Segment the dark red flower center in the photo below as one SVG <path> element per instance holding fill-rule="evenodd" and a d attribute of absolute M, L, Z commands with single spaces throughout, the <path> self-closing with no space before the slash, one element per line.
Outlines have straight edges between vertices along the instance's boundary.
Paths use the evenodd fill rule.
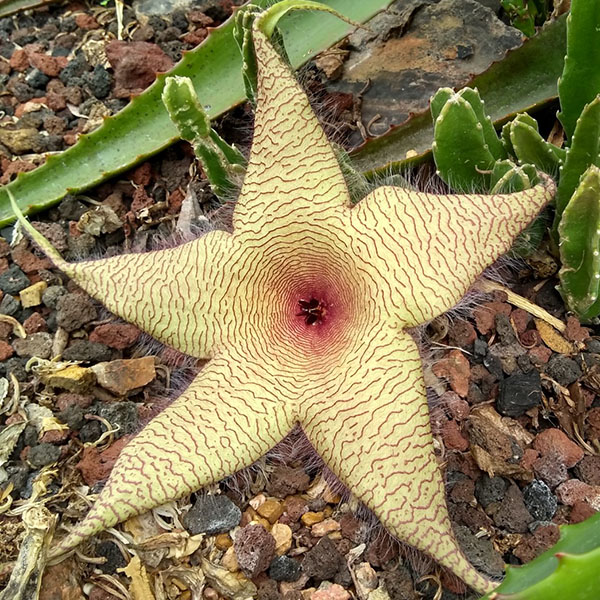
<path fill-rule="evenodd" d="M 300 310 L 296 315 L 304 318 L 306 325 L 318 325 L 323 322 L 327 314 L 327 306 L 325 302 L 314 297 L 309 298 L 311 299 L 302 299 L 298 300 L 298 303 Z"/>

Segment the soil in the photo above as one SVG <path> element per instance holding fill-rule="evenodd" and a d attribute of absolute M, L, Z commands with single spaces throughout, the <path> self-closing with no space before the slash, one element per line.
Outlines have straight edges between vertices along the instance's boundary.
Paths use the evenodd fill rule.
<path fill-rule="evenodd" d="M 503 276 L 512 289 L 566 324 L 564 333 L 556 332 L 496 291 L 439 318 L 422 333 L 433 430 L 447 483 L 448 505 L 458 539 L 472 563 L 491 577 L 501 577 L 504 564 L 526 563 L 557 541 L 559 524 L 579 522 L 600 508 L 600 405 L 598 379 L 600 344 L 596 329 L 583 327 L 566 310 L 556 290 L 556 265 L 544 245 L 530 259 L 511 261 Z M 135 554 L 143 566 L 141 572 L 115 532 L 105 532 L 85 544 L 78 555 L 46 570 L 40 599 L 110 599 L 143 581 L 169 598 L 187 600 L 200 588 L 206 600 L 233 597 L 235 588 L 260 599 L 349 598 L 361 573 L 361 598 L 383 584 L 390 599 L 434 598 L 442 585 L 444 598 L 475 597 L 460 581 L 408 547 L 397 543 L 335 482 L 317 458 L 289 450 L 306 446 L 295 431 L 286 452 L 264 458 L 254 467 L 210 489 L 223 495 L 212 504 L 200 493 L 181 500 L 153 517 L 146 515 L 117 527 L 139 541 L 164 533 L 166 545 Z M 124 444 L 181 389 L 201 365 L 153 342 L 132 326 L 119 321 L 62 275 L 25 239 L 11 246 L 12 226 L 0 231 L 0 371 L 10 384 L 0 403 L 0 431 L 28 419 L 3 466 L 7 475 L 0 487 L 0 552 L 0 590 L 6 585 L 25 530 L 18 509 L 36 498 L 62 519 L 57 535 L 87 512 L 89 495 L 99 492 Z M 70 2 L 0 20 L 0 149 L 0 184 L 43 162 L 45 153 L 63 150 L 126 104 L 129 94 L 139 92 L 152 81 L 155 71 L 168 68 L 232 12 L 232 2 L 222 1 L 178 9 L 165 16 L 138 17 L 126 6 L 124 15 L 125 41 L 116 41 L 117 26 L 113 8 Z M 173 244 L 183 200 L 191 189 L 200 217 L 182 224 L 199 232 L 203 219 L 227 226 L 232 209 L 218 206 L 188 144 L 180 143 L 124 174 L 35 217 L 55 246 L 71 261 Z M 227 140 L 247 145 L 251 124 L 251 108 L 242 105 L 216 124 Z M 325 72 L 312 65 L 305 79 L 320 101 L 341 106 L 339 91 L 329 92 Z M 68 375 L 55 373 L 45 360 L 59 354 L 74 365 Z M 357 106 L 347 100 L 332 117 L 346 122 Z M 90 210 L 101 205 L 101 220 L 90 224 Z M 101 376 L 90 379 L 88 370 L 101 362 Z M 21 396 L 19 407 L 9 405 L 14 393 Z M 191 535 L 182 542 L 181 529 Z"/>

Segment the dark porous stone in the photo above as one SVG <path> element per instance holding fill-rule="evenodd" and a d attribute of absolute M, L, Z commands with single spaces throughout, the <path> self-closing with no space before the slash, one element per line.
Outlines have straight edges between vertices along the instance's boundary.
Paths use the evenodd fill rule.
<path fill-rule="evenodd" d="M 99 411 L 99 415 L 108 421 L 114 427 L 119 427 L 118 431 L 114 435 L 117 439 L 123 436 L 136 432 L 139 427 L 139 422 L 137 404 L 130 401 L 122 401 L 114 403 L 102 405 Z"/>
<path fill-rule="evenodd" d="M 506 481 L 501 477 L 496 476 L 491 478 L 486 474 L 483 474 L 477 481 L 475 485 L 475 496 L 479 503 L 486 509 L 489 504 L 500 502 L 504 497 L 508 485 Z"/>
<path fill-rule="evenodd" d="M 40 89 L 44 90 L 50 78 L 41 71 L 35 68 L 29 72 L 25 78 L 25 82 L 33 88 L 36 89 Z"/>
<path fill-rule="evenodd" d="M 61 218 L 70 221 L 76 221 L 88 210 L 85 204 L 80 201 L 75 197 L 71 195 L 67 195 L 59 205 L 58 210 Z"/>
<path fill-rule="evenodd" d="M 11 493 L 12 499 L 19 499 L 22 491 L 26 486 L 29 475 L 29 469 L 27 465 L 23 463 L 16 465 L 10 465 L 6 467 L 6 471 L 8 478 L 6 484 L 3 484 L 3 490 L 10 483 L 13 487 Z"/>
<path fill-rule="evenodd" d="M 534 480 L 523 489 L 523 497 L 525 505 L 527 509 L 534 519 L 541 521 L 550 521 L 556 512 L 557 506 L 557 500 L 546 483 L 540 480 Z"/>
<path fill-rule="evenodd" d="M 107 559 L 104 563 L 97 565 L 100 570 L 104 573 L 114 575 L 119 568 L 123 568 L 127 566 L 127 561 L 117 545 L 111 541 L 102 541 L 96 545 L 96 554 Z"/>
<path fill-rule="evenodd" d="M 100 362 L 109 361 L 113 359 L 115 354 L 112 349 L 102 343 L 94 342 L 87 340 L 77 340 L 72 344 L 62 353 L 62 357 L 67 361 Z"/>
<path fill-rule="evenodd" d="M 17 380 L 21 382 L 26 381 L 29 376 L 29 374 L 25 368 L 26 363 L 27 359 L 20 358 L 16 357 L 13 357 L 2 363 L 3 371 L 6 376 L 10 374 L 14 375 Z"/>
<path fill-rule="evenodd" d="M 422 597 L 415 591 L 414 586 L 413 579 L 410 572 L 405 566 L 400 565 L 391 570 L 387 570 L 383 572 L 383 578 L 390 600 L 418 600 Z"/>
<path fill-rule="evenodd" d="M 546 374 L 563 386 L 566 387 L 578 380 L 582 375 L 582 371 L 576 361 L 563 355 L 557 354 L 551 357 L 545 369 Z"/>
<path fill-rule="evenodd" d="M 85 422 L 84 415 L 85 413 L 82 407 L 76 404 L 71 404 L 57 415 L 59 420 L 63 423 L 67 424 L 72 431 L 77 431 L 81 429 Z"/>
<path fill-rule="evenodd" d="M 0 314 L 8 315 L 13 316 L 19 311 L 20 305 L 19 301 L 10 295 L 5 295 L 0 302 Z"/>
<path fill-rule="evenodd" d="M 482 363 L 484 366 L 496 380 L 502 380 L 504 374 L 501 359 L 491 353 L 488 348 L 488 351 Z"/>
<path fill-rule="evenodd" d="M 542 397 L 541 392 L 541 379 L 538 371 L 534 370 L 524 374 L 516 373 L 501 381 L 499 391 L 499 395 L 496 405 L 498 412 L 505 416 L 516 417 L 523 415 L 529 409 L 539 405 Z"/>
<path fill-rule="evenodd" d="M 56 309 L 58 301 L 60 298 L 68 293 L 65 287 L 57 285 L 51 285 L 43 292 L 42 297 L 42 301 L 47 308 Z"/>
<path fill-rule="evenodd" d="M 477 337 L 473 344 L 473 354 L 475 362 L 479 363 L 483 362 L 484 359 L 488 352 L 489 348 L 487 342 Z"/>
<path fill-rule="evenodd" d="M 250 524 L 240 529 L 237 534 L 234 543 L 234 549 L 237 560 L 241 570 L 247 577 L 252 578 L 267 570 L 272 560 L 275 550 L 275 541 L 272 535 L 260 524 Z"/>
<path fill-rule="evenodd" d="M 100 438 L 104 431 L 104 428 L 100 422 L 96 420 L 91 420 L 84 423 L 81 427 L 79 433 L 79 439 L 84 443 L 92 442 L 96 442 Z"/>
<path fill-rule="evenodd" d="M 67 86 L 75 86 L 80 87 L 81 81 L 81 76 L 89 70 L 89 65 L 82 54 L 79 54 L 64 67 L 59 75 L 60 80 Z"/>
<path fill-rule="evenodd" d="M 575 466 L 575 472 L 580 480 L 583 481 L 589 485 L 596 486 L 600 486 L 600 455 L 587 455 Z"/>
<path fill-rule="evenodd" d="M 109 95 L 111 88 L 113 79 L 109 72 L 101 65 L 95 65 L 93 72 L 86 77 L 88 86 L 93 95 L 98 99 L 104 99 Z"/>
<path fill-rule="evenodd" d="M 57 302 L 57 323 L 67 331 L 71 332 L 80 328 L 84 325 L 97 318 L 97 311 L 91 299 L 87 295 L 70 293 L 59 298 Z"/>
<path fill-rule="evenodd" d="M 204 533 L 211 535 L 228 532 L 238 525 L 241 519 L 241 510 L 226 495 L 203 495 L 198 497 L 194 505 L 183 518 L 183 526 L 193 535 Z"/>
<path fill-rule="evenodd" d="M 299 491 L 304 491 L 310 486 L 310 478 L 304 469 L 301 467 L 294 468 L 286 466 L 277 466 L 274 470 L 267 484 L 267 490 L 270 495 L 282 498 L 294 494 Z"/>
<path fill-rule="evenodd" d="M 344 561 L 344 559 L 337 549 L 334 543 L 330 538 L 326 536 L 321 539 L 314 547 L 305 554 L 302 563 L 302 569 L 305 575 L 315 578 L 318 581 L 330 580 L 334 578 Z"/>
<path fill-rule="evenodd" d="M 504 576 L 504 562 L 501 555 L 494 548 L 492 542 L 488 539 L 476 537 L 467 526 L 459 525 L 454 530 L 457 539 L 461 548 L 467 557 L 469 561 L 477 570 L 482 571 L 491 577 L 498 578 Z"/>
<path fill-rule="evenodd" d="M 6 294 L 15 295 L 32 284 L 29 279 L 25 274 L 17 265 L 13 265 L 1 274 L 0 275 L 0 290 Z"/>
<path fill-rule="evenodd" d="M 567 480 L 568 476 L 568 472 L 564 462 L 557 452 L 552 452 L 538 458 L 533 464 L 534 472 L 537 478 L 543 480 L 552 490 L 561 483 Z"/>
<path fill-rule="evenodd" d="M 17 339 L 13 342 L 13 346 L 19 357 L 36 357 L 44 359 L 48 359 L 51 358 L 52 352 L 53 336 L 51 334 L 43 332 L 38 332 L 27 336 L 26 338 L 21 339 Z"/>
<path fill-rule="evenodd" d="M 37 469 L 55 462 L 59 459 L 61 452 L 60 448 L 52 444 L 46 443 L 42 443 L 35 446 L 31 447 L 27 456 L 27 460 Z"/>
<path fill-rule="evenodd" d="M 7 87 L 12 90 L 13 95 L 19 102 L 24 103 L 30 101 L 34 96 L 34 89 L 29 85 L 23 81 L 16 81 L 12 86 L 10 81 Z"/>
<path fill-rule="evenodd" d="M 527 509 L 520 489 L 513 483 L 508 489 L 503 499 L 493 517 L 495 524 L 500 528 L 512 533 L 524 533 L 528 531 L 528 526 L 534 519 Z"/>
<path fill-rule="evenodd" d="M 282 596 L 279 592 L 277 582 L 271 579 L 264 580 L 259 585 L 256 596 L 257 600 L 282 600 Z"/>
<path fill-rule="evenodd" d="M 510 345 L 514 344 L 517 340 L 515 332 L 508 316 L 502 313 L 497 313 L 495 316 L 495 320 L 496 332 L 498 333 L 501 343 L 505 345 Z"/>
<path fill-rule="evenodd" d="M 302 570 L 299 562 L 295 559 L 284 555 L 285 556 L 277 556 L 270 564 L 268 573 L 270 578 L 276 581 L 284 581 L 293 582 L 299 579 Z"/>

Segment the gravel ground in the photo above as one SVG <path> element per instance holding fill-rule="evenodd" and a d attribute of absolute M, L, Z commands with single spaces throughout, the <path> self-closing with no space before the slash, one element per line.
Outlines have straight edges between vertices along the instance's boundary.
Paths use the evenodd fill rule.
<path fill-rule="evenodd" d="M 566 324 L 561 334 L 510 301 L 502 291 L 436 320 L 422 334 L 437 450 L 446 475 L 449 508 L 459 542 L 475 566 L 490 576 L 501 576 L 504 563 L 520 564 L 533 558 L 557 541 L 559 524 L 580 522 L 600 508 L 600 407 L 599 392 L 600 341 L 566 312 L 555 287 L 557 267 L 544 249 L 510 271 L 511 288 Z M 309 451 L 299 431 L 274 453 L 242 474 L 162 510 L 132 520 L 84 545 L 79 555 L 47 570 L 40 598 L 107 600 L 145 582 L 168 599 L 206 598 L 253 597 L 277 600 L 341 600 L 352 597 L 408 600 L 434 597 L 440 584 L 446 600 L 468 594 L 462 583 L 411 549 L 396 543 L 332 477 Z M 0 377 L 0 433 L 16 432 L 0 451 L 7 477 L 0 477 L 0 590 L 6 583 L 23 535 L 22 506 L 40 500 L 67 525 L 87 512 L 88 496 L 99 491 L 123 445 L 180 390 L 201 365 L 151 342 L 134 327 L 119 321 L 64 277 L 24 239 L 11 246 L 11 227 L 0 230 Z M 138 22 L 132 10 L 125 8 L 126 42 L 117 41 L 114 10 L 72 3 L 0 21 L 0 124 L 0 184 L 43 161 L 43 153 L 62 150 L 125 105 L 127 97 L 149 85 L 156 70 L 167 68 L 231 13 L 231 3 L 220 2 L 201 10 L 194 7 Z M 218 206 L 197 168 L 190 147 L 181 143 L 81 197 L 69 197 L 38 218 L 44 233 L 69 260 L 147 249 L 171 241 L 188 188 L 193 192 L 199 214 L 219 224 L 227 224 L 230 208 Z M 219 125 L 227 139 L 244 142 L 252 118 L 243 106 L 224 118 Z M 58 355 L 80 366 L 67 376 L 47 361 Z M 124 549 L 122 531 L 140 547 L 133 558 Z"/>

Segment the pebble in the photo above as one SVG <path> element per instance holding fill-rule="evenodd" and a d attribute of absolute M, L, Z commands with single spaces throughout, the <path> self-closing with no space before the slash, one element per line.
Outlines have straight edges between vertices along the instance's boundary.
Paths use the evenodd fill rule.
<path fill-rule="evenodd" d="M 555 354 L 548 362 L 545 371 L 547 375 L 563 386 L 566 387 L 578 380 L 582 375 L 581 369 L 575 360 L 572 359 L 560 354 Z"/>
<path fill-rule="evenodd" d="M 264 501 L 256 510 L 258 514 L 265 518 L 272 524 L 276 522 L 282 515 L 284 510 L 282 502 L 278 500 L 269 498 Z"/>
<path fill-rule="evenodd" d="M 19 357 L 36 357 L 44 359 L 50 359 L 52 354 L 53 335 L 44 332 L 40 332 L 29 335 L 25 338 L 21 339 L 14 339 L 13 346 Z"/>
<path fill-rule="evenodd" d="M 23 326 L 27 334 L 31 334 L 41 332 L 47 332 L 47 324 L 45 319 L 37 312 L 35 312 L 23 322 Z"/>
<path fill-rule="evenodd" d="M 579 479 L 592 486 L 600 486 L 600 455 L 587 455 L 579 462 L 575 468 L 575 472 Z"/>
<path fill-rule="evenodd" d="M 296 559 L 284 555 L 280 555 L 273 559 L 269 567 L 268 574 L 270 578 L 276 581 L 283 581 L 292 582 L 296 581 L 300 578 L 302 571 L 300 564 Z"/>
<path fill-rule="evenodd" d="M 229 571 L 229 572 L 234 573 L 240 570 L 240 569 L 235 552 L 233 545 L 232 544 L 225 552 L 221 560 L 221 565 Z"/>
<path fill-rule="evenodd" d="M 36 468 L 40 468 L 58 461 L 61 454 L 61 449 L 57 446 L 47 443 L 41 443 L 30 448 L 27 457 L 28 462 Z"/>
<path fill-rule="evenodd" d="M 59 388 L 64 389 L 70 392 L 81 393 L 88 391 L 96 380 L 95 376 L 92 370 L 87 368 L 81 367 L 77 365 L 70 365 L 62 369 L 46 374 L 41 377 L 43 383 L 48 386 L 54 388 Z"/>
<path fill-rule="evenodd" d="M 125 396 L 131 391 L 142 387 L 148 384 L 156 377 L 155 364 L 155 360 L 153 356 L 149 356 L 137 359 L 121 359 L 108 362 L 99 363 L 91 367 L 97 378 L 98 383 L 104 388 L 119 396 Z"/>
<path fill-rule="evenodd" d="M 6 342 L 4 341 L 0 341 L 0 361 L 4 361 L 8 359 L 14 354 L 14 350 L 12 346 Z"/>
<path fill-rule="evenodd" d="M 72 431 L 79 431 L 84 424 L 84 409 L 74 403 L 58 413 L 57 418 L 63 423 L 67 424 Z"/>
<path fill-rule="evenodd" d="M 121 401 L 102 405 L 99 411 L 99 416 L 107 420 L 114 428 L 118 427 L 118 431 L 113 434 L 117 439 L 129 434 L 134 433 L 139 429 L 138 407 L 136 403 L 128 401 Z"/>
<path fill-rule="evenodd" d="M 310 600 L 348 600 L 351 598 L 350 593 L 341 586 L 334 583 L 335 584 L 330 584 L 323 588 L 317 590 L 310 595 Z"/>
<path fill-rule="evenodd" d="M 288 525 L 280 523 L 275 523 L 271 529 L 271 534 L 275 540 L 275 553 L 280 556 L 286 554 L 291 549 L 292 543 L 292 530 Z"/>
<path fill-rule="evenodd" d="M 460 427 L 457 422 L 453 420 L 449 420 L 444 422 L 441 428 L 441 434 L 445 447 L 450 450 L 455 450 L 460 452 L 468 450 L 469 442 L 466 437 L 462 433 Z"/>
<path fill-rule="evenodd" d="M 504 576 L 504 562 L 501 555 L 496 551 L 490 539 L 476 537 L 469 528 L 463 525 L 458 525 L 454 529 L 457 540 L 461 548 L 470 562 L 476 569 L 481 571 L 494 578 L 500 578 Z"/>
<path fill-rule="evenodd" d="M 303 514 L 300 519 L 303 524 L 308 527 L 320 522 L 326 517 L 323 511 L 313 512 L 315 511 L 308 511 Z"/>
<path fill-rule="evenodd" d="M 100 451 L 95 446 L 84 446 L 81 460 L 77 463 L 76 467 L 81 473 L 84 480 L 87 485 L 92 486 L 99 482 L 107 479 L 120 453 L 129 440 L 129 438 L 121 438 L 110 445 L 107 449 Z M 90 421 L 89 423 L 102 427 L 98 421 Z M 83 427 L 79 436 L 83 443 L 82 433 Z"/>
<path fill-rule="evenodd" d="M 499 527 L 511 533 L 524 533 L 528 531 L 528 526 L 534 519 L 527 509 L 524 502 L 522 492 L 515 484 L 511 484 L 506 493 L 503 500 L 496 511 L 493 516 L 494 523 Z"/>
<path fill-rule="evenodd" d="M 525 374 L 516 373 L 506 378 L 500 383 L 499 392 L 499 396 L 496 402 L 496 406 L 499 413 L 505 416 L 516 417 L 523 415 L 529 409 L 541 404 L 542 393 L 541 392 L 541 379 L 539 373 L 535 370 Z"/>
<path fill-rule="evenodd" d="M 193 506 L 186 514 L 183 518 L 183 526 L 193 535 L 204 533 L 211 535 L 228 532 L 240 524 L 241 517 L 241 510 L 226 495 L 200 495 Z"/>
<path fill-rule="evenodd" d="M 311 527 L 311 533 L 316 537 L 322 537 L 331 533 L 341 530 L 341 526 L 339 522 L 332 518 L 328 518 L 315 524 Z"/>
<path fill-rule="evenodd" d="M 536 436 L 533 445 L 535 449 L 539 451 L 542 456 L 544 456 L 552 453 L 557 454 L 567 468 L 572 468 L 583 458 L 584 454 L 583 450 L 576 444 L 569 439 L 561 430 L 555 428 L 551 428 L 543 431 Z"/>
<path fill-rule="evenodd" d="M 559 485 L 556 490 L 556 496 L 561 503 L 572 507 L 576 502 L 586 502 L 592 506 L 595 510 L 600 510 L 600 486 L 591 486 L 577 479 L 571 479 Z"/>
<path fill-rule="evenodd" d="M 491 504 L 501 502 L 505 495 L 508 484 L 503 478 L 498 476 L 492 477 L 484 473 L 475 483 L 475 496 L 479 503 L 486 509 Z"/>
<path fill-rule="evenodd" d="M 533 518 L 539 521 L 550 521 L 556 512 L 557 506 L 557 500 L 546 483 L 540 480 L 534 480 L 523 489 L 523 499 L 526 507 Z"/>
<path fill-rule="evenodd" d="M 345 564 L 343 556 L 339 553 L 333 541 L 328 537 L 323 537 L 314 547 L 305 554 L 302 563 L 302 569 L 305 575 L 312 577 L 319 581 L 332 580 L 338 572 L 343 563 Z"/>
<path fill-rule="evenodd" d="M 467 397 L 469 386 L 470 368 L 469 361 L 460 350 L 452 350 L 443 358 L 433 365 L 433 373 L 438 377 L 442 377 L 447 379 L 450 385 L 451 389 L 461 397 Z"/>
<path fill-rule="evenodd" d="M 95 552 L 98 556 L 106 558 L 106 562 L 99 564 L 98 568 L 104 573 L 113 575 L 118 571 L 116 570 L 127 566 L 127 561 L 117 545 L 111 541 L 101 541 L 96 546 Z"/>
<path fill-rule="evenodd" d="M 10 316 L 14 316 L 18 312 L 20 308 L 20 304 L 13 296 L 9 295 L 5 295 L 0 302 L 0 314 L 2 314 Z"/>
<path fill-rule="evenodd" d="M 225 551 L 230 548 L 233 544 L 233 540 L 231 538 L 228 533 L 222 533 L 215 536 L 215 544 L 216 548 L 220 550 Z"/>
<path fill-rule="evenodd" d="M 103 344 L 86 340 L 75 340 L 62 354 L 63 359 L 69 361 L 81 361 L 97 363 L 103 361 L 110 361 L 114 354 L 113 350 Z"/>
<path fill-rule="evenodd" d="M 552 490 L 561 483 L 567 480 L 568 476 L 567 468 L 562 459 L 557 452 L 551 451 L 549 453 L 539 457 L 533 464 L 533 469 L 537 478 L 543 480 Z"/>
<path fill-rule="evenodd" d="M 256 524 L 250 524 L 238 530 L 233 546 L 240 568 L 248 578 L 252 578 L 267 570 L 272 560 L 275 550 L 275 541 L 272 536 L 262 525 Z"/>
<path fill-rule="evenodd" d="M 97 319 L 97 310 L 92 301 L 88 296 L 82 294 L 68 293 L 58 298 L 56 305 L 58 325 L 68 332 L 72 332 L 82 327 L 91 321 Z"/>
<path fill-rule="evenodd" d="M 448 340 L 450 345 L 465 348 L 469 348 L 474 343 L 477 338 L 476 332 L 472 324 L 464 320 L 460 319 L 451 323 L 448 333 Z"/>
<path fill-rule="evenodd" d="M 50 78 L 37 68 L 33 68 L 25 77 L 25 82 L 33 88 L 38 89 L 45 90 L 47 84 L 50 80 Z"/>
<path fill-rule="evenodd" d="M 13 265 L 7 269 L 7 270 L 0 274 L 0 290 L 6 294 L 13 295 L 17 294 L 31 285 L 29 278 L 25 274 L 17 265 Z"/>
<path fill-rule="evenodd" d="M 60 298 L 68 293 L 65 287 L 57 285 L 52 285 L 45 290 L 42 295 L 42 301 L 45 306 L 52 309 L 56 309 L 58 301 Z"/>
<path fill-rule="evenodd" d="M 101 343 L 111 348 L 119 350 L 123 350 L 127 348 L 137 341 L 141 333 L 139 329 L 133 325 L 122 323 L 108 323 L 96 327 L 90 334 L 89 339 L 92 342 Z"/>

